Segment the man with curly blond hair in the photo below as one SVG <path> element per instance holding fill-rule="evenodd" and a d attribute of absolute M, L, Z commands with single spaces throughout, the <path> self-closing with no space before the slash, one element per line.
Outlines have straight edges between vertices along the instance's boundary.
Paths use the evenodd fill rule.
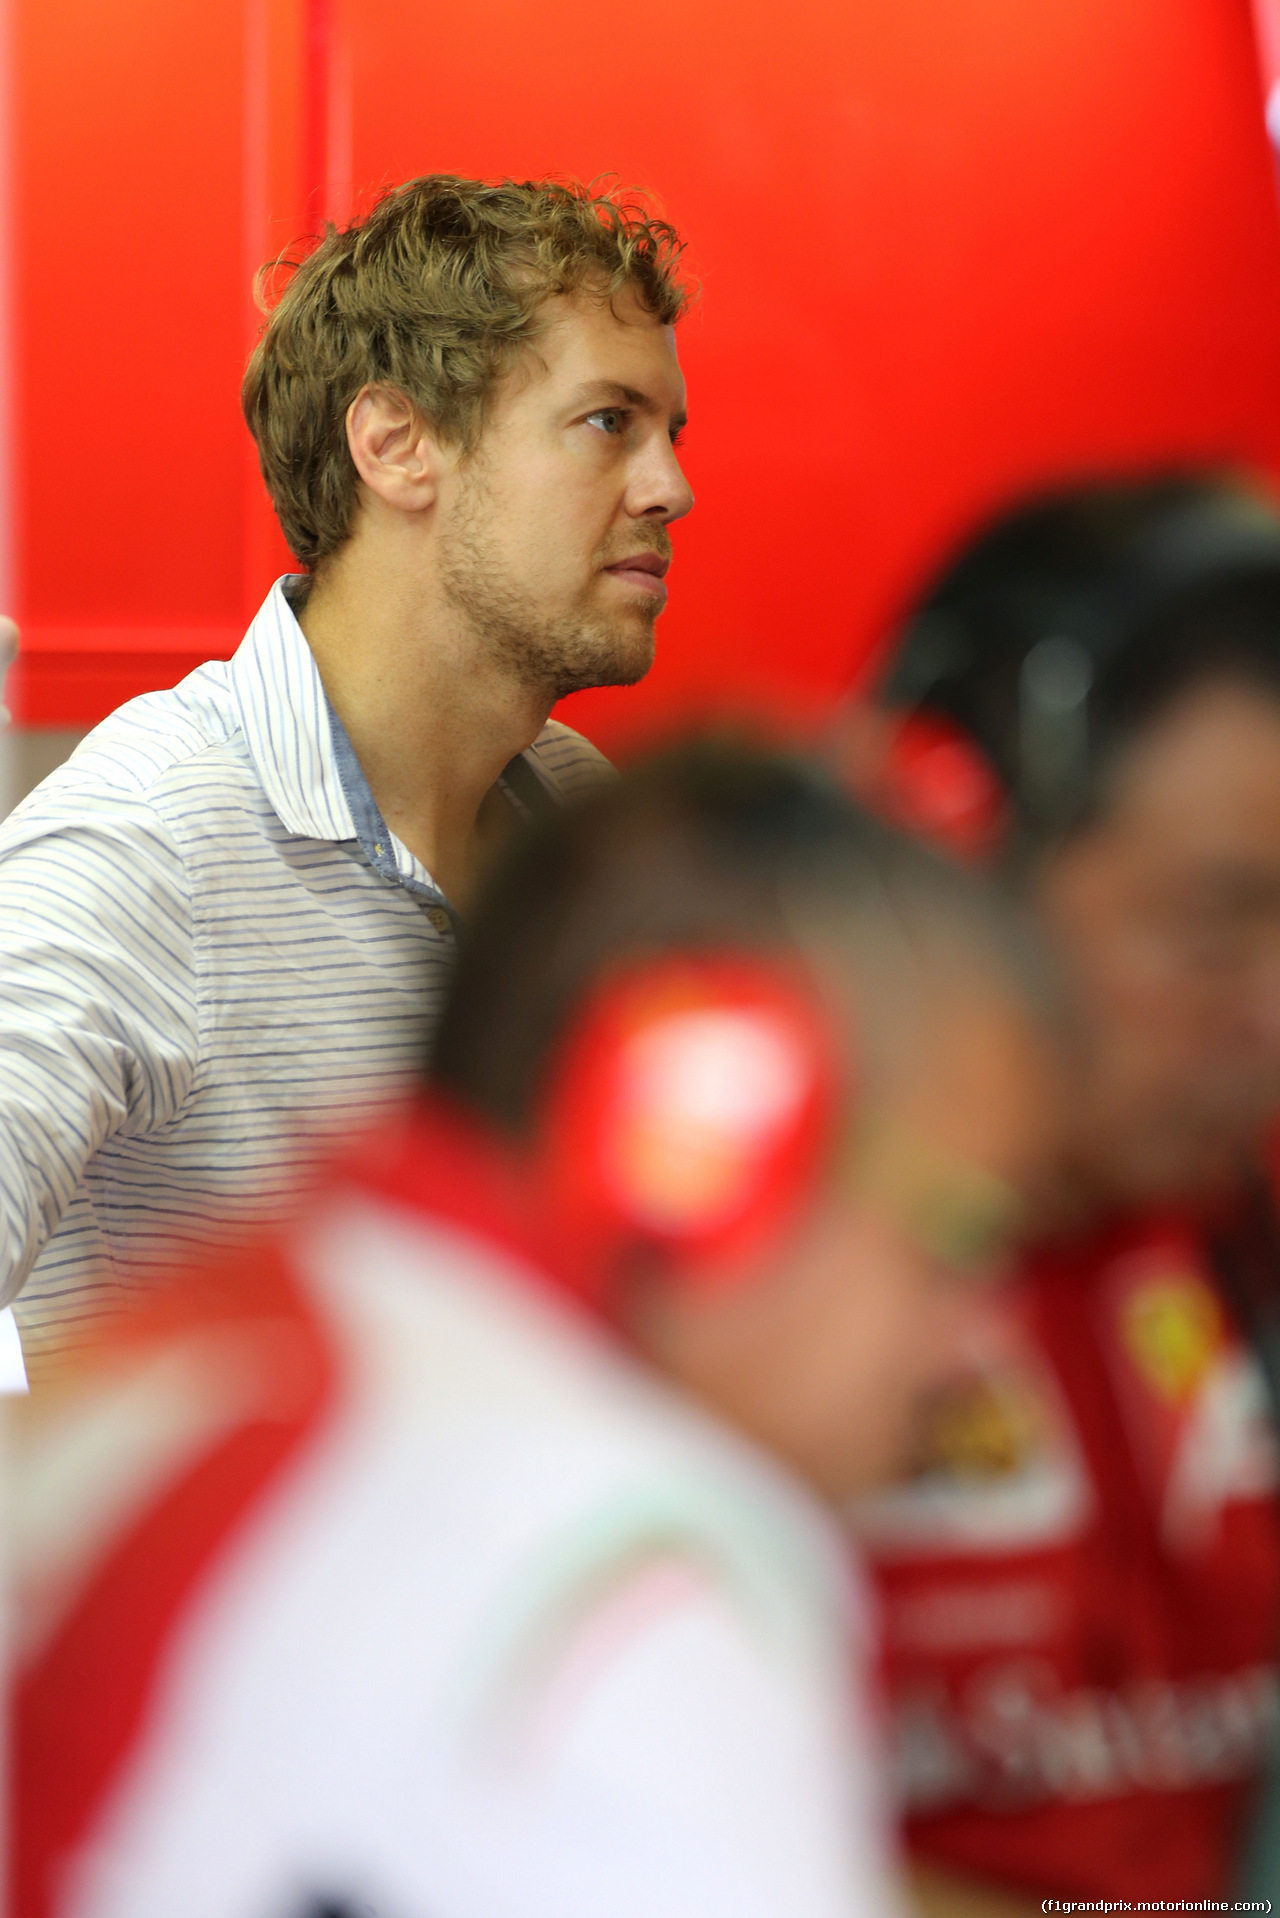
<path fill-rule="evenodd" d="M 602 775 L 600 754 L 548 714 L 568 691 L 637 681 L 649 667 L 674 524 L 693 504 L 674 449 L 685 411 L 673 329 L 684 304 L 677 234 L 634 199 L 553 182 L 487 183 L 435 174 L 389 192 L 366 217 L 265 276 L 275 298 L 244 380 L 244 408 L 280 524 L 305 572 L 277 581 L 236 656 L 116 712 L 0 828 L 0 1303 L 14 1298 L 29 1362 L 46 1362 L 175 1252 L 218 1243 L 233 1211 L 241 1224 L 283 1209 L 301 1158 L 396 1095 L 416 1065 L 452 965 L 456 928 L 483 863 L 517 818 Z"/>

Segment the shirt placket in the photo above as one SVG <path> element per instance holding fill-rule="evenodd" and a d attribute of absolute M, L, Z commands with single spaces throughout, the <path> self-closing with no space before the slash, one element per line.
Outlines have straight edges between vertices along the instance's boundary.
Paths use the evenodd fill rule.
<path fill-rule="evenodd" d="M 384 821 L 342 721 L 325 694 L 336 768 L 361 849 L 372 868 L 387 881 L 400 886 L 421 903 L 435 930 L 456 935 L 460 924 L 456 913 L 444 892 L 433 882 L 399 871 L 392 836 Z"/>

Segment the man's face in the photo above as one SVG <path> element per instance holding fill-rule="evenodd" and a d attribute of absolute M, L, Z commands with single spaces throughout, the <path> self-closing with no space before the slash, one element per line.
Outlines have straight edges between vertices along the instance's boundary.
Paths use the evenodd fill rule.
<path fill-rule="evenodd" d="M 1090 1194 L 1112 1201 L 1186 1200 L 1208 1195 L 1225 1183 L 1280 1103 L 1280 702 L 1244 684 L 1225 681 L 1192 689 L 1128 748 L 1102 819 L 1053 857 L 1041 877 L 1037 904 L 1076 989 L 1081 1021 L 1079 1117 L 1072 1156 Z"/>
<path fill-rule="evenodd" d="M 528 352 L 492 394 L 478 447 L 457 463 L 441 488 L 435 527 L 441 587 L 447 601 L 465 617 L 495 660 L 513 670 L 522 682 L 558 698 L 589 686 L 634 683 L 652 664 L 655 620 L 665 604 L 670 525 L 694 504 L 674 448 L 685 418 L 685 394 L 672 328 L 659 324 L 627 289 L 611 303 L 588 293 L 548 301 L 535 351 Z"/>
<path fill-rule="evenodd" d="M 706 1297 L 674 1291 L 647 1320 L 641 1339 L 663 1370 L 784 1459 L 832 1498 L 847 1499 L 891 1477 L 907 1465 L 921 1405 L 963 1369 L 984 1341 L 1024 1201 L 1038 1189 L 1058 1149 L 1058 1087 L 1054 1065 L 1026 1017 L 986 982 L 939 988 L 933 1011 L 915 1021 L 892 1067 L 883 1097 L 863 1118 L 827 1186 L 797 1230 L 744 1285 Z"/>

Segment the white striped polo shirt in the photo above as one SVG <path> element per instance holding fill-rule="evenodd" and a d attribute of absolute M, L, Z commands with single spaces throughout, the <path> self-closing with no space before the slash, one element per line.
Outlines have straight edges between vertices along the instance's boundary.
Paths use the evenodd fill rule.
<path fill-rule="evenodd" d="M 29 1366 L 38 1371 L 149 1274 L 242 1228 L 288 1214 L 299 1163 L 401 1093 L 420 1062 L 451 973 L 455 946 L 453 912 L 426 870 L 384 825 L 286 597 L 289 579 L 278 581 L 230 663 L 207 663 L 172 690 L 132 700 L 110 717 L 0 827 L 0 1303 L 13 1298 Z M 532 788 L 563 797 L 607 775 L 607 761 L 571 729 L 551 721 L 500 784 L 515 807 Z"/>

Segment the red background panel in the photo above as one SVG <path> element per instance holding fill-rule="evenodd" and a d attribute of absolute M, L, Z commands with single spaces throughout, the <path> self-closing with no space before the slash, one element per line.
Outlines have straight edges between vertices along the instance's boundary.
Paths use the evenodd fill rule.
<path fill-rule="evenodd" d="M 195 8 L 145 0 L 19 0 L 13 17 L 13 267 L 15 578 L 24 649 L 11 683 L 16 718 L 29 724 L 89 725 L 131 694 L 172 682 L 210 652 L 228 652 L 238 640 L 260 580 L 287 564 L 265 506 L 238 407 L 238 383 L 253 325 L 251 272 L 301 225 L 296 26 L 278 0 Z"/>
<path fill-rule="evenodd" d="M 237 415 L 238 376 L 250 334 L 248 270 L 325 207 L 340 217 L 380 185 L 419 172 L 614 174 L 652 188 L 687 235 L 702 298 L 681 331 L 693 415 L 686 455 L 699 506 L 681 528 L 656 669 L 641 689 L 578 696 L 565 713 L 611 749 L 676 717 L 749 705 L 801 719 L 824 707 L 949 542 L 1019 488 L 1082 472 L 1195 459 L 1249 463 L 1280 477 L 1280 226 L 1247 0 L 791 0 L 651 0 L 641 21 L 603 15 L 585 0 L 471 0 L 465 9 L 424 8 L 419 0 L 249 0 L 200 13 L 133 0 L 17 0 L 18 576 L 30 657 L 16 697 L 29 720 L 70 723 L 96 717 L 115 672 L 120 696 L 171 675 L 185 629 L 190 653 L 230 644 L 281 562 Z"/>

